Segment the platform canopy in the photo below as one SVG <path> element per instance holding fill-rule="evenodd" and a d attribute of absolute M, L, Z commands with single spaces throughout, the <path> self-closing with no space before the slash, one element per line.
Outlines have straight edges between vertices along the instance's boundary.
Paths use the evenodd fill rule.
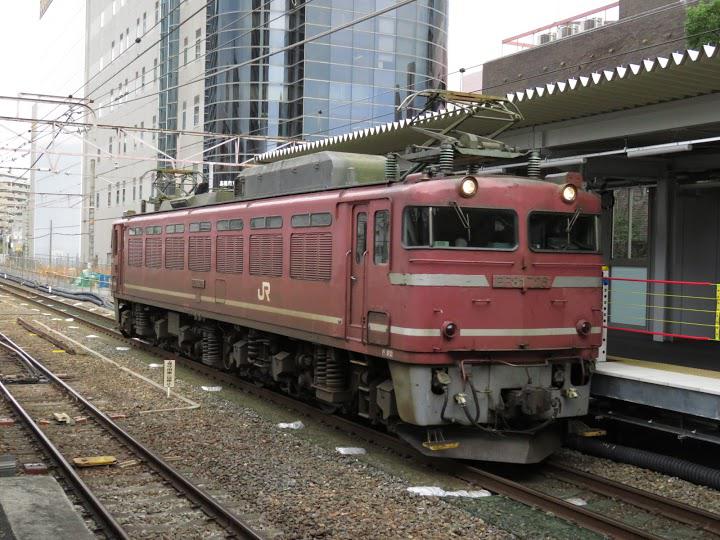
<path fill-rule="evenodd" d="M 580 76 L 508 94 L 507 99 L 518 108 L 523 117 L 511 129 L 517 129 L 618 111 L 720 92 L 720 47 L 707 45 L 698 51 L 691 49 L 599 71 L 587 76 Z M 390 152 L 403 150 L 410 145 L 423 144 L 427 138 L 412 126 L 435 130 L 443 130 L 457 121 L 458 109 L 427 114 L 413 120 L 403 120 L 316 141 L 278 149 L 259 155 L 255 162 L 265 163 L 325 150 L 381 155 Z M 462 131 L 483 135 L 491 133 L 497 122 L 493 119 L 479 115 L 462 123 Z"/>

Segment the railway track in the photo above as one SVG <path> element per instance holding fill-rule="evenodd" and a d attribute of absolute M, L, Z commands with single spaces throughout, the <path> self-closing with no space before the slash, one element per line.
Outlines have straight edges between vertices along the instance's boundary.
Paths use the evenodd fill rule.
<path fill-rule="evenodd" d="M 161 357 L 174 359 L 180 364 L 213 379 L 316 420 L 326 425 L 361 438 L 365 441 L 426 464 L 436 469 L 511 499 L 553 514 L 584 528 L 612 538 L 624 538 L 656 540 L 675 536 L 663 536 L 583 506 L 579 506 L 552 494 L 513 479 L 512 475 L 494 473 L 484 466 L 449 460 L 436 460 L 420 455 L 393 436 L 340 416 L 323 414 L 318 408 L 244 381 L 233 375 L 175 355 L 143 341 L 127 338 L 115 329 L 114 320 L 106 316 L 83 310 L 78 306 L 49 305 L 46 299 L 36 298 L 18 287 L 1 284 L 1 288 L 28 301 L 39 303 L 49 310 L 55 310 L 59 313 L 72 313 L 78 321 L 102 333 L 144 351 Z M 556 463 L 548 463 L 540 466 L 539 473 L 551 476 L 632 508 L 655 515 L 660 519 L 669 520 L 707 537 L 720 537 L 720 516 L 682 503 Z"/>
<path fill-rule="evenodd" d="M 207 538 L 261 538 L 252 527 L 178 472 L 160 457 L 136 440 L 86 399 L 0 332 L 0 345 L 38 370 L 48 380 L 47 384 L 0 384 L 0 392 L 15 414 L 32 432 L 35 438 L 60 468 L 112 538 L 202 537 Z M 101 466 L 83 466 L 99 462 Z"/>
<path fill-rule="evenodd" d="M 32 365 L 17 355 L 13 354 L 6 349 L 0 348 L 0 382 L 7 384 L 18 383 L 23 383 L 32 384 L 42 382 L 46 380 L 38 370 Z"/>

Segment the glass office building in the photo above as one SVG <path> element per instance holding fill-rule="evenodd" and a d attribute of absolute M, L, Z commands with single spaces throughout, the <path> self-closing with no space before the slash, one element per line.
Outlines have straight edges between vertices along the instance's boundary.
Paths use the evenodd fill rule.
<path fill-rule="evenodd" d="M 447 71 L 447 22 L 448 0 L 420 0 L 305 44 L 292 46 L 393 4 L 396 0 L 214 0 L 208 5 L 207 18 L 205 105 L 205 130 L 209 132 L 294 137 L 313 140 L 372 126 L 401 118 L 395 108 L 412 92 L 445 87 Z M 241 159 L 271 148 L 263 141 L 243 141 L 239 152 Z M 236 160 L 235 150 L 226 145 L 208 152 L 206 159 L 213 161 Z M 229 181 L 237 169 L 219 170 L 215 168 L 215 182 Z M 417 99 L 412 107 L 419 108 L 425 103 Z M 212 147 L 217 142 L 208 138 L 206 148 Z M 270 51 L 285 50 L 270 56 Z"/>

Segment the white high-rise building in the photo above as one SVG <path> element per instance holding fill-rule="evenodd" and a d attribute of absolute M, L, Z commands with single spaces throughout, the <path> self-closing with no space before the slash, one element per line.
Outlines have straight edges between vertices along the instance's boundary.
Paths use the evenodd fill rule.
<path fill-rule="evenodd" d="M 86 0 L 85 96 L 93 100 L 97 126 L 84 136 L 83 181 L 84 203 L 82 221 L 82 256 L 84 260 L 105 264 L 110 262 L 111 223 L 128 211 L 141 211 L 141 201 L 150 199 L 157 169 L 190 170 L 202 171 L 202 166 L 195 162 L 202 161 L 203 137 L 196 135 L 161 133 L 159 129 L 203 132 L 203 110 L 206 4 L 205 0 Z M 103 128 L 104 124 L 117 127 L 113 129 Z"/>
<path fill-rule="evenodd" d="M 16 255 L 20 255 L 27 250 L 27 241 L 32 235 L 30 228 L 30 222 L 27 218 L 28 214 L 27 210 L 29 201 L 29 181 L 25 179 L 15 179 L 8 177 L 0 177 L 0 253 Z"/>

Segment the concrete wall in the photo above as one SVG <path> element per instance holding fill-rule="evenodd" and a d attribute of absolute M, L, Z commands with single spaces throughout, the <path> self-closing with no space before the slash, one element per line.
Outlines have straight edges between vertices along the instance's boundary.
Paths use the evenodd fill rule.
<path fill-rule="evenodd" d="M 617 21 L 608 25 L 485 63 L 483 73 L 483 93 L 499 95 L 583 75 L 589 75 L 595 71 L 674 52 L 685 48 L 684 27 L 686 8 L 685 2 L 675 2 L 673 7 Z M 649 3 L 658 8 L 658 0 L 625 0 L 627 13 L 636 13 Z"/>

